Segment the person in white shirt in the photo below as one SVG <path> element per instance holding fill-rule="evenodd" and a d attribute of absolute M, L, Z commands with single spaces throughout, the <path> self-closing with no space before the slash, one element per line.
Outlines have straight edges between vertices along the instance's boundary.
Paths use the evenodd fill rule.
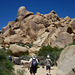
<path fill-rule="evenodd" d="M 36 59 L 36 55 L 34 55 L 36 54 L 32 55 L 32 57 L 29 61 L 29 65 L 28 70 L 30 70 L 30 75 L 33 75 L 31 74 L 35 75 L 36 71 L 37 73 L 38 64 L 38 60 Z"/>

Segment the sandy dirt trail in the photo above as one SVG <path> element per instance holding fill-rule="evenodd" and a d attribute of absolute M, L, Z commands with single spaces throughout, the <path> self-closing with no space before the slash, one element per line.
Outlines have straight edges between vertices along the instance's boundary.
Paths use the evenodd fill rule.
<path fill-rule="evenodd" d="M 14 66 L 15 70 L 15 74 L 17 71 L 17 69 L 23 70 L 24 69 L 26 71 L 24 75 L 30 75 L 28 68 L 23 68 L 23 65 L 16 65 Z M 44 67 L 43 69 L 40 65 L 40 68 L 38 68 L 36 75 L 46 75 L 46 71 Z M 56 75 L 56 73 L 57 67 L 51 67 L 51 75 Z"/>

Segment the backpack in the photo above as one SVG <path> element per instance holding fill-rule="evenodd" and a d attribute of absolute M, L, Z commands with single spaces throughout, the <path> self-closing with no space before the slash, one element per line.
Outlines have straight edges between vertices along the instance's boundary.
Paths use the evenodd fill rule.
<path fill-rule="evenodd" d="M 32 59 L 32 63 L 31 66 L 33 67 L 37 67 L 37 63 L 36 59 Z"/>
<path fill-rule="evenodd" d="M 46 65 L 51 65 L 51 60 L 50 59 L 46 59 Z"/>

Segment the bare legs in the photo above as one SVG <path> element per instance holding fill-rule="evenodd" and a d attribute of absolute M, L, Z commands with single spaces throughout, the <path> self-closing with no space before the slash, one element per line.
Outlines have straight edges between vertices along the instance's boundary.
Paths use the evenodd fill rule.
<path fill-rule="evenodd" d="M 30 75 L 32 75 L 31 73 Z"/>
<path fill-rule="evenodd" d="M 46 74 L 50 74 L 50 70 L 46 70 Z"/>
<path fill-rule="evenodd" d="M 35 73 L 32 74 L 35 75 Z M 32 75 L 31 73 L 30 75 Z"/>
<path fill-rule="evenodd" d="M 35 73 L 32 74 L 35 75 Z"/>
<path fill-rule="evenodd" d="M 50 69 L 49 72 L 50 74 Z"/>

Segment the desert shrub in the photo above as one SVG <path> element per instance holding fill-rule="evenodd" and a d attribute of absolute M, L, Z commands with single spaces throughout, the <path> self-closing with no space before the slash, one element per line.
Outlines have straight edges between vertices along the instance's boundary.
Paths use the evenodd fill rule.
<path fill-rule="evenodd" d="M 23 43 L 19 46 L 25 47 L 24 43 Z"/>
<path fill-rule="evenodd" d="M 30 48 L 33 46 L 33 43 L 27 43 L 26 46 L 23 42 L 22 44 L 22 41 L 20 41 L 16 44 L 23 47 Z"/>
<path fill-rule="evenodd" d="M 5 53 L 9 55 L 12 55 L 12 51 L 11 50 L 7 50 Z"/>
<path fill-rule="evenodd" d="M 44 56 L 46 59 L 47 55 L 50 55 L 50 57 L 53 62 L 57 60 L 58 60 L 59 57 L 61 52 L 63 49 L 60 49 L 56 47 L 53 48 L 49 45 L 45 46 L 42 46 L 38 53 L 38 56 Z"/>
<path fill-rule="evenodd" d="M 75 45 L 75 42 L 73 42 L 67 45 L 63 48 L 60 48 L 60 49 L 57 47 L 52 48 L 50 45 L 44 46 L 42 46 L 38 53 L 38 56 L 44 56 L 45 60 L 48 54 L 49 55 L 50 55 L 51 60 L 54 62 L 56 62 L 58 59 L 60 55 L 62 50 L 68 46 L 73 45 Z"/>
<path fill-rule="evenodd" d="M 3 50 L 0 50 L 0 75 L 13 75 L 13 69 L 14 71 L 13 64 L 12 62 L 8 60 L 7 56 Z"/>
<path fill-rule="evenodd" d="M 14 54 L 14 55 L 19 57 L 25 55 L 29 55 L 29 52 L 27 51 L 25 52 L 21 52 Z"/>
<path fill-rule="evenodd" d="M 26 44 L 30 49 L 33 45 L 33 43 L 28 43 L 30 44 Z"/>
<path fill-rule="evenodd" d="M 26 44 L 22 43 L 22 41 L 20 41 L 16 44 L 23 47 L 25 47 L 25 45 Z"/>
<path fill-rule="evenodd" d="M 73 42 L 69 44 L 64 47 L 65 49 L 67 46 L 74 45 L 75 45 L 75 42 Z"/>
<path fill-rule="evenodd" d="M 73 43 L 67 44 L 70 45 L 75 45 L 75 42 L 71 42 Z"/>
<path fill-rule="evenodd" d="M 22 43 L 21 45 L 18 41 L 17 45 L 24 47 L 25 45 Z"/>
<path fill-rule="evenodd" d="M 17 74 L 20 75 L 24 75 L 25 71 L 24 69 L 20 70 L 19 68 L 17 71 Z"/>

